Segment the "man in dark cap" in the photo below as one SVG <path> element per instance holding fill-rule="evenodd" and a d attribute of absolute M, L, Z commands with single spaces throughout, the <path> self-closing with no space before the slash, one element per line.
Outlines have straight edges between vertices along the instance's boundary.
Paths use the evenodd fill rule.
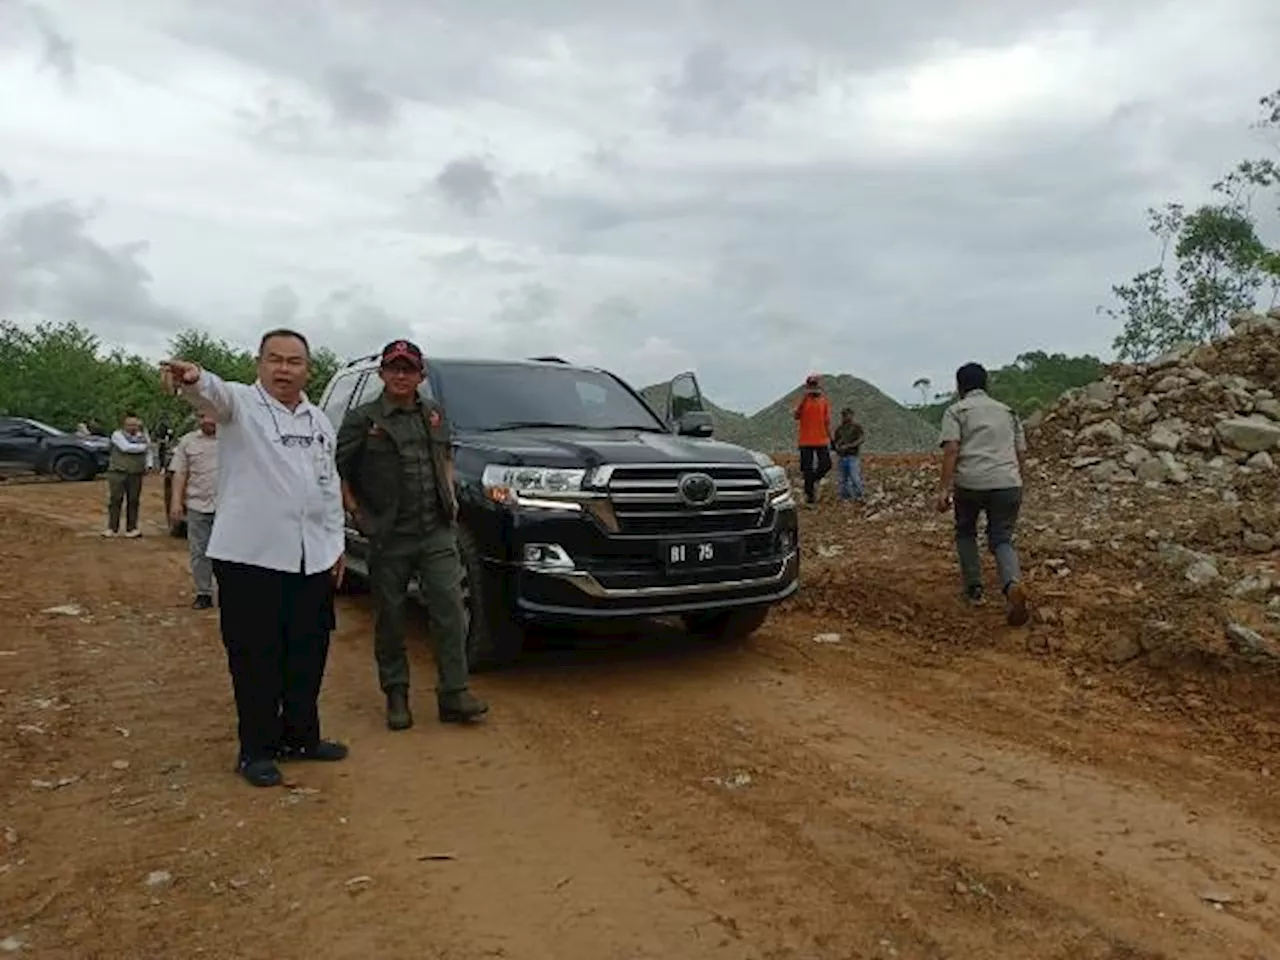
<path fill-rule="evenodd" d="M 409 704 L 409 667 L 405 645 L 405 613 L 408 583 L 415 572 L 428 610 L 438 672 L 437 711 L 441 722 L 465 722 L 483 717 L 489 707 L 469 691 L 466 649 L 467 620 L 461 588 L 463 571 L 456 535 L 457 509 L 450 429 L 441 406 L 418 393 L 426 372 L 421 348 L 406 339 L 389 343 L 382 352 L 379 374 L 384 386 L 381 396 L 350 411 L 338 432 L 336 460 L 346 507 L 369 542 L 369 576 L 375 606 L 375 656 L 380 686 L 386 697 L 388 727 L 393 730 L 409 729 L 413 722 Z"/>

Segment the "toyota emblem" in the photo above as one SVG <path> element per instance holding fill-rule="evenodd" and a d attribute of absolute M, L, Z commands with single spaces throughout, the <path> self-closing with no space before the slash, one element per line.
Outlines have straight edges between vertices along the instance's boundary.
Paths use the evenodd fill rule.
<path fill-rule="evenodd" d="M 704 473 L 690 473 L 682 476 L 679 481 L 678 488 L 679 495 L 684 502 L 692 506 L 698 506 L 707 504 L 714 500 L 717 490 L 715 482 L 712 477 Z"/>

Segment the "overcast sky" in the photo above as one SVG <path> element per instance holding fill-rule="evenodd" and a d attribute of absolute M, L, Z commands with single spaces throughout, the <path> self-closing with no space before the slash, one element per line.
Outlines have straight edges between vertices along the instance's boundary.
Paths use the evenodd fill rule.
<path fill-rule="evenodd" d="M 172 332 L 192 324 L 248 345 L 266 324 L 290 323 L 344 355 L 371 352 L 392 336 L 413 335 L 429 353 L 516 356 L 550 352 L 611 367 L 638 385 L 694 368 L 711 398 L 750 412 L 794 386 L 809 369 L 856 373 L 903 400 L 920 374 L 943 386 L 966 359 L 1000 365 L 1028 348 L 1109 354 L 1114 327 L 1094 309 L 1155 254 L 1142 211 L 1172 197 L 1194 202 L 1238 159 L 1264 151 L 1252 123 L 1260 96 L 1279 86 L 1280 3 L 1275 0 L 924 0 L 875 6 L 840 0 L 648 0 L 644 4 L 573 0 L 224 0 L 220 4 L 179 0 L 0 0 L 0 314 L 16 320 L 76 318 L 109 341 L 158 357 Z"/>

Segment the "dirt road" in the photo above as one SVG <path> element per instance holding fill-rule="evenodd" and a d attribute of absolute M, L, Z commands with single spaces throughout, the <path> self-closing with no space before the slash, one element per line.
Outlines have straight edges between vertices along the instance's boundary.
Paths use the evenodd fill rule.
<path fill-rule="evenodd" d="M 967 613 L 949 596 L 947 543 L 904 543 L 905 554 L 852 532 L 845 580 L 814 583 L 745 647 L 705 647 L 667 630 L 580 640 L 575 648 L 533 651 L 518 668 L 476 680 L 495 710 L 478 729 L 443 728 L 430 717 L 431 660 L 425 641 L 415 643 L 417 728 L 399 735 L 384 730 L 372 661 L 368 601 L 344 597 L 322 700 L 326 733 L 352 745 L 346 764 L 288 769 L 287 789 L 254 790 L 232 775 L 234 714 L 214 615 L 190 610 L 184 546 L 149 524 L 141 541 L 102 541 L 100 484 L 37 484 L 0 487 L 0 950 L 37 958 L 511 958 L 517 960 L 729 958 L 1280 958 L 1280 852 L 1272 752 L 1280 726 L 1274 687 L 1257 680 L 1250 703 L 1219 703 L 1210 680 L 1151 676 L 1086 669 L 1027 651 L 1027 636 L 1003 627 L 997 609 Z M 160 518 L 158 482 L 149 481 L 144 517 Z M 827 507 L 803 517 L 808 529 L 834 524 Z"/>

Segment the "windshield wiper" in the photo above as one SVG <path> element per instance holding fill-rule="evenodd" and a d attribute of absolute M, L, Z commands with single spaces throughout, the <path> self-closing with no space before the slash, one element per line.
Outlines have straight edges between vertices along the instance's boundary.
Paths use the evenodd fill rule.
<path fill-rule="evenodd" d="M 602 426 L 548 421 L 507 421 L 486 429 L 493 432 L 500 431 L 537 428 L 594 431 L 625 430 L 633 430 L 666 433 L 667 431 L 657 426 L 621 425 Z"/>
<path fill-rule="evenodd" d="M 584 430 L 592 428 L 579 424 L 549 421 L 507 421 L 488 428 L 487 431 L 501 431 L 536 428 Z"/>

